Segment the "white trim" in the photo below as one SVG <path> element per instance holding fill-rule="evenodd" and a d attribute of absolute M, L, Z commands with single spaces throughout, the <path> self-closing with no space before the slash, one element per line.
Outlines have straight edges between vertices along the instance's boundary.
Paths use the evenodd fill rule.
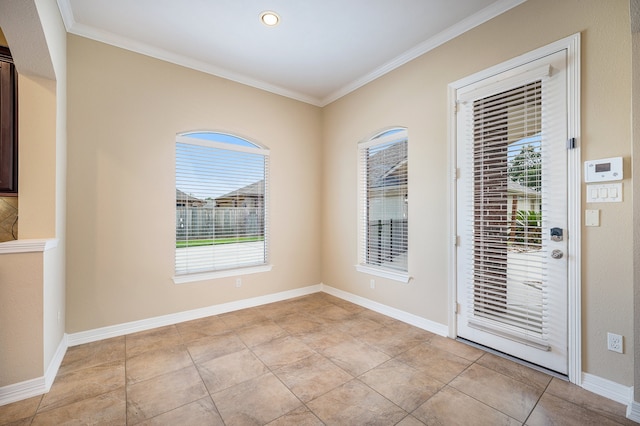
<path fill-rule="evenodd" d="M 183 322 L 258 306 L 316 293 L 322 291 L 322 286 L 320 284 L 282 292 L 205 307 L 136 321 L 70 334 L 67 338 L 69 347 L 128 334 Z"/>
<path fill-rule="evenodd" d="M 54 248 L 58 246 L 58 238 L 53 238 L 51 239 L 28 239 L 9 241 L 0 243 L 0 254 L 26 253 L 29 252 L 43 252 Z"/>
<path fill-rule="evenodd" d="M 47 393 L 51 388 L 67 349 L 67 336 L 64 335 L 48 367 L 44 376 L 39 377 L 2 387 L 0 387 L 0 406 L 27 399 Z"/>
<path fill-rule="evenodd" d="M 486 8 L 463 20 L 407 51 L 373 71 L 341 88 L 321 100 L 319 106 L 323 107 L 388 73 L 451 40 L 480 25 L 525 2 L 527 0 L 498 0 Z"/>
<path fill-rule="evenodd" d="M 636 402 L 637 401 L 632 401 L 627 407 L 626 415 L 628 419 L 629 419 L 638 423 L 640 423 L 640 403 Z"/>
<path fill-rule="evenodd" d="M 573 137 L 577 142 L 575 148 L 569 151 L 567 157 L 568 162 L 567 177 L 568 241 L 567 252 L 575 254 L 568 263 L 568 362 L 568 378 L 573 383 L 581 385 L 582 360 L 581 291 L 581 192 L 581 129 L 580 115 L 581 101 L 581 83 L 580 32 L 558 42 L 560 47 L 564 44 L 568 54 L 567 59 L 568 125 L 567 129 L 569 138 Z"/>
<path fill-rule="evenodd" d="M 480 80 L 486 79 L 561 50 L 567 50 L 567 81 L 568 137 L 577 139 L 576 147 L 568 152 L 568 207 L 568 251 L 573 254 L 568 262 L 568 347 L 567 360 L 569 381 L 580 386 L 583 379 L 581 356 L 582 351 L 581 328 L 581 237 L 581 200 L 580 133 L 580 32 L 567 37 L 451 83 L 448 87 L 449 117 L 449 172 L 451 177 L 449 191 L 449 229 L 453 242 L 449 251 L 449 283 L 448 287 L 449 305 L 448 313 L 449 325 L 449 337 L 457 337 L 456 308 L 457 304 L 456 245 L 457 226 L 456 221 L 456 182 L 457 178 L 456 143 L 456 116 L 457 108 L 455 103 L 457 91 Z"/>
<path fill-rule="evenodd" d="M 273 265 L 268 264 L 253 267 L 229 269 L 227 270 L 213 271 L 181 275 L 174 276 L 172 279 L 175 284 L 179 284 L 203 281 L 213 279 L 236 276 L 246 275 L 271 271 Z"/>
<path fill-rule="evenodd" d="M 374 267 L 368 265 L 356 264 L 355 267 L 357 271 L 368 274 L 393 280 L 401 282 L 406 284 L 410 281 L 412 277 L 406 272 L 398 272 L 386 269 Z"/>
<path fill-rule="evenodd" d="M 322 291 L 334 296 L 374 311 L 417 327 L 430 332 L 446 337 L 448 330 L 448 326 L 418 316 L 356 295 L 322 284 Z"/>
<path fill-rule="evenodd" d="M 181 135 L 176 135 L 176 142 L 191 145 L 195 145 L 205 147 L 215 148 L 224 150 L 241 152 L 261 155 L 266 156 L 270 156 L 270 151 L 268 148 L 258 147 L 252 147 L 237 145 L 227 142 L 221 142 L 205 139 L 203 139 Z M 206 132 L 209 133 L 220 133 L 218 132 Z"/>
<path fill-rule="evenodd" d="M 47 392 L 46 383 L 44 376 L 39 377 L 2 387 L 0 387 L 0 406 L 6 405 L 15 402 L 41 395 Z"/>
<path fill-rule="evenodd" d="M 505 12 L 525 2 L 527 0 L 498 0 L 487 7 L 416 46 L 362 77 L 357 79 L 325 97 L 321 98 L 294 91 L 259 80 L 219 67 L 181 55 L 161 49 L 104 31 L 76 23 L 69 0 L 57 0 L 58 4 L 67 32 L 175 64 L 210 74 L 320 107 L 323 107 L 416 58 Z"/>
<path fill-rule="evenodd" d="M 66 333 L 65 333 L 59 344 L 57 349 L 45 372 L 44 376 L 46 392 L 49 391 L 55 379 L 68 347 L 68 337 Z"/>
<path fill-rule="evenodd" d="M 582 388 L 586 390 L 625 405 L 630 405 L 633 401 L 633 387 L 630 387 L 587 373 L 582 372 Z"/>

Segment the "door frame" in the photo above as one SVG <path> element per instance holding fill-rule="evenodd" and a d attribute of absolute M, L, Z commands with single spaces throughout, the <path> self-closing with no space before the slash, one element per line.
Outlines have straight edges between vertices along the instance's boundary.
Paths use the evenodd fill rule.
<path fill-rule="evenodd" d="M 568 266 L 567 346 L 568 378 L 573 384 L 581 385 L 582 376 L 581 355 L 582 351 L 581 338 L 581 198 L 580 111 L 580 32 L 456 81 L 448 84 L 448 169 L 449 183 L 448 198 L 449 220 L 448 227 L 452 241 L 448 253 L 448 325 L 449 338 L 457 338 L 457 245 L 458 241 L 457 222 L 457 193 L 456 189 L 458 176 L 457 161 L 457 116 L 456 93 L 458 89 L 473 83 L 504 72 L 537 59 L 562 50 L 567 50 L 567 124 L 568 138 L 573 140 L 573 147 L 567 151 L 567 218 L 568 222 L 567 233 Z"/>

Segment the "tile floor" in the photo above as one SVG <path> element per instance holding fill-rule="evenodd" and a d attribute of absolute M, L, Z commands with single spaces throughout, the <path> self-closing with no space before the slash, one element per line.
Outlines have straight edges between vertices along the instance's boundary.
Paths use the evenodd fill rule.
<path fill-rule="evenodd" d="M 52 425 L 75 424 L 136 425 L 439 425 L 596 425 L 636 424 L 625 418 L 625 407 L 556 378 L 459 342 L 438 336 L 323 293 L 313 295 L 69 348 L 49 394 L 0 407 L 0 425 Z"/>

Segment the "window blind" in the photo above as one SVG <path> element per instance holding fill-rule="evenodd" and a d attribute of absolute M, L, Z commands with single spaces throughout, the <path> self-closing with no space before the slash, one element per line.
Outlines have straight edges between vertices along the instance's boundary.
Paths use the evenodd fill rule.
<path fill-rule="evenodd" d="M 361 167 L 360 184 L 363 207 L 361 251 L 363 264 L 374 267 L 407 272 L 408 230 L 408 146 L 406 129 L 392 129 L 376 136 L 368 141 L 361 143 L 359 147 Z"/>
<path fill-rule="evenodd" d="M 176 275 L 233 269 L 266 264 L 268 260 L 267 204 L 268 194 L 268 161 L 269 151 L 241 138 L 230 135 L 209 132 L 185 134 L 176 139 L 176 236 L 175 265 Z"/>
<path fill-rule="evenodd" d="M 512 336 L 541 348 L 547 348 L 544 339 L 546 331 L 547 257 L 543 248 L 542 226 L 543 206 L 542 163 L 543 151 L 542 79 L 472 101 L 472 113 L 467 115 L 472 121 L 468 126 L 471 155 L 469 155 L 472 187 L 469 207 L 473 213 L 471 222 L 467 226 L 467 238 L 472 240 L 468 260 L 471 264 L 471 277 L 467 277 L 470 304 L 466 308 L 469 325 Z"/>

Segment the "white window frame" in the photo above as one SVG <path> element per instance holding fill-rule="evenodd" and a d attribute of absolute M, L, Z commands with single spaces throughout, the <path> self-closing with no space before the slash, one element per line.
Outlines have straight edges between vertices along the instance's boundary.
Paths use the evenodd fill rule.
<path fill-rule="evenodd" d="M 265 263 L 257 265 L 232 267 L 227 269 L 210 270 L 199 272 L 178 274 L 174 269 L 173 283 L 178 284 L 221 278 L 246 275 L 271 271 L 273 265 L 270 263 L 269 248 L 269 214 L 269 171 L 268 162 L 270 150 L 244 137 L 226 132 L 206 130 L 200 131 L 191 131 L 178 134 L 176 137 L 174 146 L 180 143 L 220 149 L 238 152 L 242 152 L 263 155 L 265 158 L 264 181 L 265 179 L 264 200 L 264 239 L 265 251 L 264 255 Z M 254 147 L 235 145 L 231 143 L 200 139 L 187 135 L 202 133 L 225 135 L 240 139 L 250 144 L 254 145 Z"/>
<path fill-rule="evenodd" d="M 407 270 L 405 271 L 378 266 L 368 263 L 366 258 L 367 244 L 368 221 L 366 203 L 367 205 L 366 184 L 366 166 L 364 156 L 364 150 L 373 147 L 386 144 L 392 142 L 406 140 L 408 151 L 408 132 L 406 127 L 390 127 L 376 133 L 372 136 L 362 141 L 358 145 L 358 236 L 358 264 L 354 265 L 357 271 L 363 273 L 405 283 L 410 281 L 408 258 L 407 260 Z M 400 131 L 384 136 L 380 136 L 392 130 L 398 130 Z M 409 247 L 408 234 L 407 236 L 407 245 Z M 407 257 L 409 252 L 409 248 L 407 250 Z M 407 187 L 407 195 L 409 190 Z"/>

